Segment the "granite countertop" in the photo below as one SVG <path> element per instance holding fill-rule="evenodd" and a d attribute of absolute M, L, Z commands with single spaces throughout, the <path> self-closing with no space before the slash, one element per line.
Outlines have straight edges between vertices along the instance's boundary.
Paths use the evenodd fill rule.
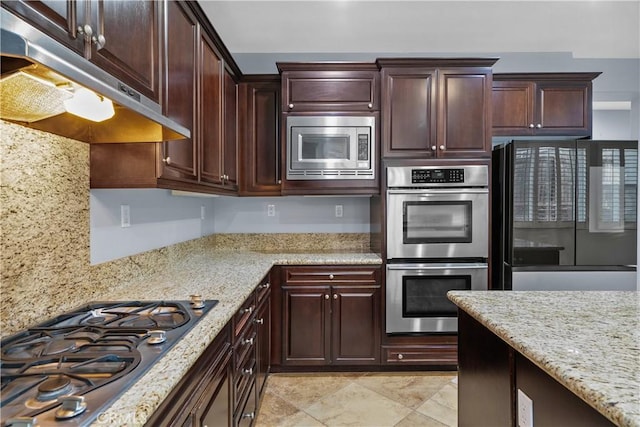
<path fill-rule="evenodd" d="M 377 255 L 369 253 L 299 253 L 291 254 L 220 250 L 212 249 L 193 254 L 179 260 L 161 275 L 152 275 L 139 280 L 124 283 L 103 296 L 102 300 L 188 299 L 190 294 L 201 294 L 204 299 L 216 299 L 220 302 L 195 325 L 191 331 L 187 334 L 93 422 L 93 426 L 115 425 L 142 426 L 172 389 L 187 372 L 262 279 L 274 265 L 381 264 L 381 260 Z"/>
<path fill-rule="evenodd" d="M 571 391 L 618 426 L 640 426 L 640 293 L 633 291 L 520 291 L 451 291 L 447 294 L 453 302 Z"/>

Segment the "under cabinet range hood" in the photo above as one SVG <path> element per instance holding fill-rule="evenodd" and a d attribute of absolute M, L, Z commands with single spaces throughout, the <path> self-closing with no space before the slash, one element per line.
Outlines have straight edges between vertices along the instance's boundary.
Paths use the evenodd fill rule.
<path fill-rule="evenodd" d="M 33 128 L 89 143 L 134 142 L 157 142 L 190 138 L 190 130 L 162 115 L 161 105 L 134 91 L 112 76 L 6 10 L 1 8 L 1 31 L 0 38 L 2 75 L 0 79 L 0 119 L 8 120 Z M 95 93 L 96 101 L 112 100 L 113 106 L 113 117 L 99 123 L 70 114 L 64 104 L 80 93 L 88 91 Z"/>

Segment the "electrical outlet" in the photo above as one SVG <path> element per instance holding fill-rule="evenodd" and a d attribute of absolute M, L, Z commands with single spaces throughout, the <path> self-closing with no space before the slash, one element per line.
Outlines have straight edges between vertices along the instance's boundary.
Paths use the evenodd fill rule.
<path fill-rule="evenodd" d="M 128 205 L 122 205 L 120 206 L 121 210 L 121 227 L 123 228 L 130 227 L 130 206 Z"/>
<path fill-rule="evenodd" d="M 335 205 L 335 217 L 342 217 L 343 215 L 343 205 Z"/>
<path fill-rule="evenodd" d="M 522 390 L 518 389 L 517 395 L 518 417 L 518 427 L 533 427 L 533 402 Z"/>
<path fill-rule="evenodd" d="M 267 205 L 267 216 L 270 217 L 274 217 L 275 215 L 275 206 L 276 205 L 271 204 Z"/>
<path fill-rule="evenodd" d="M 205 207 L 203 204 L 200 209 L 200 219 L 203 220 L 204 220 L 206 216 L 206 212 Z"/>

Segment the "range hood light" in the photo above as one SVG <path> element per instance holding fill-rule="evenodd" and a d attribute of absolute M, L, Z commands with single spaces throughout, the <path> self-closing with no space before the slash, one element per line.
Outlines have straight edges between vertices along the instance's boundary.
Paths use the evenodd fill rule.
<path fill-rule="evenodd" d="M 112 101 L 105 97 L 100 96 L 93 92 L 85 88 L 77 88 L 74 93 L 73 97 L 64 101 L 66 111 L 82 118 L 96 122 L 101 122 L 111 118 L 115 113 Z"/>

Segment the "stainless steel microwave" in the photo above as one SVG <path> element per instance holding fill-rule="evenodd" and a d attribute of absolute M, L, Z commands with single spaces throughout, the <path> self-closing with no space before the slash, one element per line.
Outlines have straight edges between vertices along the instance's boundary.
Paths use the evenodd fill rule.
<path fill-rule="evenodd" d="M 286 120 L 287 141 L 286 150 L 286 179 L 291 180 L 354 179 L 375 179 L 375 143 L 376 127 L 375 117 L 369 116 L 288 116 Z"/>

